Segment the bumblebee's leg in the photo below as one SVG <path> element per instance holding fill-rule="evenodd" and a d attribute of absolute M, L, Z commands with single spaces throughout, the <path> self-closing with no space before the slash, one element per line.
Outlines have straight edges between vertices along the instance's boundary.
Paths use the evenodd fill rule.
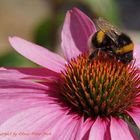
<path fill-rule="evenodd" d="M 91 61 L 92 62 L 93 59 L 98 55 L 99 49 L 95 49 L 97 50 L 93 50 L 95 51 L 91 53 L 88 58 L 88 65 Z"/>

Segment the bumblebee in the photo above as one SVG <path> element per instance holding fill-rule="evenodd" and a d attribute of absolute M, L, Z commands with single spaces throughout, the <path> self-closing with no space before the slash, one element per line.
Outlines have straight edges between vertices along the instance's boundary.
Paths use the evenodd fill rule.
<path fill-rule="evenodd" d="M 91 54 L 89 56 L 89 60 L 91 60 L 97 55 L 99 51 L 102 51 L 110 55 L 111 56 L 116 56 L 117 59 L 122 62 L 127 64 L 133 60 L 133 53 L 134 45 L 132 41 L 129 36 L 122 32 L 116 27 L 111 24 L 106 20 L 102 18 L 99 18 L 95 20 L 95 24 L 98 26 L 99 30 L 93 35 L 91 39 L 92 49 L 93 50 Z"/>

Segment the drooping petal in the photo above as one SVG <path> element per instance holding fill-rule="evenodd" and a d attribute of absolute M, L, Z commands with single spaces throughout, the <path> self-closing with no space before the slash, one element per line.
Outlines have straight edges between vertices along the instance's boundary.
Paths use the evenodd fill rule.
<path fill-rule="evenodd" d="M 134 139 L 129 130 L 127 123 L 125 122 L 121 119 L 117 119 L 113 117 L 111 117 L 111 123 L 110 128 L 111 136 L 111 140 L 134 140 Z"/>
<path fill-rule="evenodd" d="M 108 121 L 105 119 L 101 119 L 103 118 L 98 117 L 95 122 L 91 128 L 89 138 L 89 140 L 97 139 L 98 140 L 103 140 L 108 139 L 106 140 L 111 140 L 110 137 L 110 135 L 107 130 L 108 128 Z"/>
<path fill-rule="evenodd" d="M 84 52 L 88 50 L 88 40 L 90 35 L 94 33 L 95 33 L 96 30 L 94 25 L 92 21 L 82 12 L 76 8 L 73 8 L 73 9 L 67 12 L 62 31 L 62 44 L 61 44 L 65 57 L 70 61 L 72 57 L 76 57 L 77 56 L 82 52 Z"/>
<path fill-rule="evenodd" d="M 58 72 L 58 73 L 64 69 L 64 65 L 67 63 L 63 58 L 56 54 L 40 46 L 27 41 L 18 37 L 10 37 L 9 39 L 10 43 L 14 49 L 27 58 L 32 61 L 35 62 L 35 63 L 47 68 L 53 71 Z"/>
<path fill-rule="evenodd" d="M 8 119 L 15 115 L 16 114 L 17 114 L 23 111 L 24 110 L 35 107 L 44 106 L 45 102 L 46 102 L 44 98 L 43 100 L 43 96 L 42 98 L 41 96 L 37 98 L 38 97 L 34 97 L 34 93 L 33 95 L 28 95 L 30 96 L 29 99 L 25 98 L 27 99 L 23 98 L 22 100 L 22 96 L 21 94 L 21 98 L 13 97 L 13 99 L 11 95 L 11 99 L 0 99 L 0 125 Z M 41 99 L 42 101 L 42 102 L 40 101 Z"/>
<path fill-rule="evenodd" d="M 48 69 L 44 68 L 6 68 L 4 69 L 0 69 L 0 79 L 9 79 L 10 76 L 10 79 L 25 79 L 34 80 L 32 79 L 37 80 L 48 80 L 52 78 L 56 79 L 59 78 L 60 74 L 59 76 L 59 73 L 57 73 Z"/>
<path fill-rule="evenodd" d="M 26 77 L 27 75 L 20 72 L 16 70 L 9 70 L 5 68 L 6 69 L 0 69 L 0 79 L 9 79 L 10 76 L 10 79 L 20 79 Z"/>
<path fill-rule="evenodd" d="M 72 114 L 73 115 L 64 115 L 58 123 L 51 129 L 53 134 L 52 137 L 49 138 L 52 140 L 58 139 L 63 140 L 67 140 L 65 139 L 72 140 L 81 140 L 81 133 L 82 129 L 81 127 L 83 123 L 83 118 L 81 118 L 77 116 Z"/>
<path fill-rule="evenodd" d="M 133 107 L 131 110 L 132 111 L 127 111 L 127 112 L 132 118 L 135 122 L 139 129 L 140 129 L 140 108 Z"/>
<path fill-rule="evenodd" d="M 41 84 L 25 80 L 20 80 L 14 79 L 16 80 L 11 79 L 7 80 L 9 79 L 0 79 L 0 98 L 1 96 L 4 97 L 4 96 L 7 97 L 9 96 L 7 95 L 14 94 L 18 96 L 20 96 L 19 92 L 20 93 L 24 93 L 23 92 L 27 94 L 32 93 L 34 93 L 34 91 L 40 93 L 45 93 L 48 88 L 48 87 Z M 28 95 L 27 96 L 28 98 Z"/>
<path fill-rule="evenodd" d="M 90 131 L 92 124 L 93 126 L 94 121 L 89 118 L 89 119 L 86 120 L 83 125 L 82 132 L 82 137 L 81 135 L 82 140 L 87 140 L 87 139 L 89 136 Z"/>
<path fill-rule="evenodd" d="M 50 136 L 54 134 L 51 131 L 51 127 L 52 129 L 63 116 L 64 116 L 65 112 L 61 111 L 60 108 L 56 107 L 42 106 L 38 106 L 40 107 L 35 107 L 28 109 L 25 110 L 17 114 L 10 118 L 2 124 L 0 128 L 0 132 L 11 132 L 11 135 L 4 136 L 0 135 L 0 138 L 4 140 L 12 139 L 11 138 L 13 132 L 14 132 L 18 135 L 15 137 L 13 137 L 13 140 L 18 140 L 16 139 L 25 140 L 32 140 L 30 139 L 38 140 L 42 137 L 46 136 L 46 139 L 49 139 Z"/>
<path fill-rule="evenodd" d="M 75 136 L 75 140 L 77 140 L 81 139 L 82 140 L 83 133 L 83 129 L 82 131 L 84 124 L 84 117 L 80 117 L 80 120 L 78 117 L 77 120 L 78 122 L 76 128 L 75 129 L 75 133 L 76 131 L 74 138 Z"/>
<path fill-rule="evenodd" d="M 35 106 L 39 106 L 43 104 L 47 101 L 47 91 L 48 87 L 41 84 L 32 82 L 30 81 L 15 79 L 0 79 L 0 116 L 0 123 L 1 123 L 15 114 L 27 108 L 33 107 Z"/>
<path fill-rule="evenodd" d="M 140 67 L 140 54 L 139 56 L 140 52 L 140 46 L 139 45 L 135 45 L 134 50 L 134 54 L 133 52 L 134 56 L 134 59 L 136 59 L 135 65 L 138 67 Z"/>

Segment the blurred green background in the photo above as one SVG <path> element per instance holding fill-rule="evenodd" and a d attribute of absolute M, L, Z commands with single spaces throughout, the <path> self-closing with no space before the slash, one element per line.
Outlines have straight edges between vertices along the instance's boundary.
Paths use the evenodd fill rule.
<path fill-rule="evenodd" d="M 0 3 L 0 66 L 15 66 L 19 67 L 20 66 L 24 67 L 37 66 L 21 56 L 13 50 L 8 42 L 8 36 L 18 36 L 26 39 L 33 42 L 41 45 L 51 50 L 52 51 L 56 51 L 61 54 L 60 49 L 60 33 L 64 19 L 66 11 L 70 9 L 75 6 L 79 8 L 89 16 L 93 18 L 100 16 L 107 18 L 110 22 L 118 26 L 128 33 L 136 43 L 140 43 L 139 37 L 140 37 L 139 30 L 140 32 L 140 9 L 139 11 L 140 2 L 136 0 L 129 0 L 125 1 L 117 0 L 11 0 L 13 1 L 7 0 L 1 0 Z"/>

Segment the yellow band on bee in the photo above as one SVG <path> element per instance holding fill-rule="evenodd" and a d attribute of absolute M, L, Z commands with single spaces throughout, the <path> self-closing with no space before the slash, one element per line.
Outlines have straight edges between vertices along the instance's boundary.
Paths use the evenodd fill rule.
<path fill-rule="evenodd" d="M 100 31 L 97 33 L 97 39 L 98 43 L 102 43 L 103 40 L 105 35 L 104 32 Z"/>
<path fill-rule="evenodd" d="M 121 48 L 117 50 L 116 51 L 117 54 L 123 54 L 128 52 L 133 51 L 134 47 L 134 44 L 132 43 L 128 44 L 130 45 L 126 45 Z"/>

